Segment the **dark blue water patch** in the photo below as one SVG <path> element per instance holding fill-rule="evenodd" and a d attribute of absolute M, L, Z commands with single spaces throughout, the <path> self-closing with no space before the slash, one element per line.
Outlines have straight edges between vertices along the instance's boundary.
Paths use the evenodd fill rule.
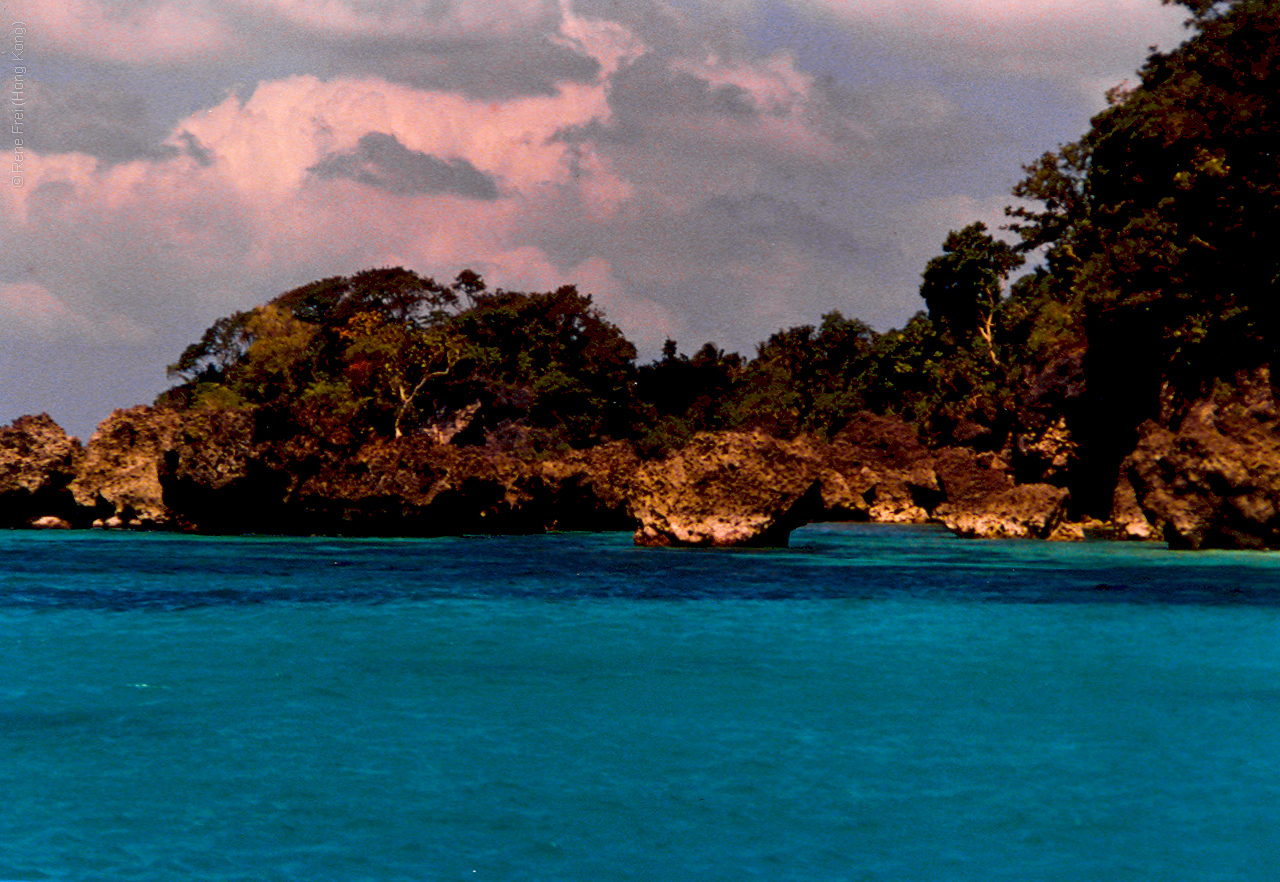
<path fill-rule="evenodd" d="M 207 537 L 154 534 L 8 532 L 0 535 L 0 607 L 177 610 L 211 606 L 277 603 L 398 603 L 446 598 L 623 599 L 639 601 L 873 599 L 912 597 L 970 602 L 1280 605 L 1280 558 L 1266 553 L 1180 553 L 1149 545 L 1097 542 L 1065 544 L 960 540 L 937 528 L 829 524 L 796 531 L 791 548 L 739 550 L 651 549 L 633 547 L 629 533 L 385 540 L 275 537 Z"/>

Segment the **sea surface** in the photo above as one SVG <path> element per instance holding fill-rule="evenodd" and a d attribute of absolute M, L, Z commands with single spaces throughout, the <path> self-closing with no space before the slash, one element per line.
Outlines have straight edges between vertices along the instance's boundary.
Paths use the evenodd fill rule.
<path fill-rule="evenodd" d="M 790 549 L 762 551 L 637 550 L 624 533 L 395 541 L 68 533 L 0 532 L 0 880 L 192 880 L 652 882 L 883 880 L 1270 882 L 1280 875 L 1280 555 L 1252 553 L 1176 553 L 1146 544 L 964 541 L 934 529 L 834 524 L 797 530 Z"/>

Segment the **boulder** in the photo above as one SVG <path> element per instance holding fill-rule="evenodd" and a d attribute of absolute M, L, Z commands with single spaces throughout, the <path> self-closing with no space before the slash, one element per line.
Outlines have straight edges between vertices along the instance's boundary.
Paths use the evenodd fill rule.
<path fill-rule="evenodd" d="M 1134 541 L 1145 541 L 1159 538 L 1159 531 L 1151 524 L 1143 510 L 1138 503 L 1136 491 L 1128 475 L 1122 475 L 1113 495 L 1112 512 L 1108 523 L 1103 526 L 1103 534 L 1109 538 Z"/>
<path fill-rule="evenodd" d="M 42 517 L 49 516 L 64 520 L 75 518 L 75 500 L 68 488 L 74 477 L 84 452 L 78 440 L 69 436 L 46 414 L 20 417 L 8 426 L 0 427 L 0 527 L 8 528 L 25 526 Z"/>
<path fill-rule="evenodd" d="M 822 464 L 805 442 L 785 442 L 759 433 L 698 433 L 686 446 L 639 468 L 630 488 L 632 513 L 639 524 L 634 535 L 636 544 L 647 546 L 786 546 L 792 530 L 820 516 L 823 507 L 820 476 Z"/>
<path fill-rule="evenodd" d="M 1122 464 L 1122 481 L 1132 486 L 1135 505 L 1153 529 L 1175 548 L 1280 548 L 1280 425 L 1269 383 L 1265 378 L 1241 381 L 1234 392 L 1223 400 L 1206 399 L 1193 404 L 1176 428 L 1166 428 L 1149 421 L 1140 427 L 1137 447 Z"/>
<path fill-rule="evenodd" d="M 1045 484 L 1014 485 L 980 499 L 971 499 L 966 505 L 956 505 L 949 502 L 940 507 L 938 516 L 948 529 L 962 537 L 975 538 L 1082 539 L 1083 531 L 1079 526 L 1064 523 L 1068 493 L 1067 489 Z"/>
<path fill-rule="evenodd" d="M 864 412 L 855 415 L 836 437 L 820 453 L 824 463 L 821 472 L 824 519 L 833 520 L 850 519 L 894 523 L 917 523 L 926 521 L 932 508 L 942 499 L 942 493 L 930 453 L 920 442 L 915 427 L 897 417 L 876 415 Z"/>
<path fill-rule="evenodd" d="M 180 427 L 181 418 L 173 411 L 140 406 L 124 410 L 117 410 L 98 427 L 88 444 L 77 474 L 70 487 L 77 504 L 95 519 L 133 527 L 154 528 L 167 526 L 173 520 L 164 502 L 160 476 L 163 459 Z"/>
<path fill-rule="evenodd" d="M 72 524 L 68 521 L 62 518 L 50 515 L 40 517 L 36 518 L 30 522 L 30 526 L 34 529 L 47 530 L 52 529 L 63 530 L 72 528 Z"/>
<path fill-rule="evenodd" d="M 1083 539 L 1083 528 L 1066 520 L 1069 491 L 1065 488 L 1041 483 L 1015 484 L 1005 461 L 998 456 L 988 453 L 980 454 L 966 448 L 946 448 L 936 453 L 935 464 L 946 500 L 934 510 L 933 517 L 958 535 L 973 538 L 1028 538 L 1070 540 Z"/>

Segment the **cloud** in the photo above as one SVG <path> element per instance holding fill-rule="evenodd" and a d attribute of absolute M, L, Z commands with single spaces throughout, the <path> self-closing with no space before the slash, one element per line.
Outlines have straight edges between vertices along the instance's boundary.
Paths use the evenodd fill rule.
<path fill-rule="evenodd" d="M 556 43 L 542 35 L 507 41 L 485 35 L 464 38 L 456 37 L 404 40 L 375 37 L 344 42 L 334 47 L 333 68 L 337 74 L 371 74 L 421 89 L 457 92 L 471 98 L 486 100 L 502 100 L 523 95 L 554 95 L 561 82 L 589 83 L 602 72 L 598 61 L 570 46 Z"/>
<path fill-rule="evenodd" d="M 37 272 L 40 289 L 12 289 L 13 326 L 88 338 L 117 319 L 119 333 L 139 335 L 251 305 L 309 279 L 381 264 L 401 264 L 446 277 L 469 265 L 491 274 L 500 285 L 525 276 L 566 284 L 574 280 L 521 238 L 522 219 L 570 191 L 583 211 L 574 223 L 603 218 L 631 194 L 628 184 L 594 146 L 558 137 L 566 129 L 609 124 L 611 114 L 603 71 L 615 70 L 643 48 L 617 26 L 602 26 L 565 16 L 564 32 L 553 36 L 578 52 L 592 52 L 592 79 L 562 83 L 554 92 L 487 101 L 448 91 L 420 89 L 374 77 L 291 77 L 260 82 L 246 95 L 229 94 L 215 105 L 176 122 L 169 137 L 150 150 L 123 137 L 129 124 L 108 129 L 121 137 L 109 149 L 73 131 L 73 115 L 63 111 L 64 127 L 47 129 L 39 149 L 32 147 L 28 185 L 3 193 L 10 207 L 0 225 L 14 246 L 12 260 L 0 260 L 0 280 Z M 123 98 L 84 103 L 85 115 L 135 122 L 141 108 Z M 628 301 L 616 287 L 610 299 L 622 310 Z"/>
<path fill-rule="evenodd" d="M 44 286 L 31 282 L 0 284 L 0 327 L 6 337 L 21 338 L 30 336 L 47 337 L 54 334 L 83 333 L 90 330 L 89 322 L 76 315 L 60 300 Z"/>
<path fill-rule="evenodd" d="M 517 35 L 530 29 L 543 30 L 554 25 L 557 7 L 554 0 L 404 0 L 366 2 L 362 0 L 236 0 L 235 5 L 247 11 L 274 16 L 315 33 L 346 36 L 359 35 L 452 35 L 485 33 L 497 36 Z"/>
<path fill-rule="evenodd" d="M 111 161 L 117 161 L 157 154 L 159 145 L 151 138 L 145 102 L 141 97 L 118 88 L 56 83 L 30 78 L 27 82 L 27 112 L 28 148 L 43 153 L 83 153 Z"/>
<path fill-rule="evenodd" d="M 29 282 L 0 283 L 0 337 L 29 342 L 33 339 L 47 341 L 72 338 L 98 343 L 138 342 L 147 336 L 147 332 L 135 322 L 118 315 L 101 316 L 95 319 L 78 313 L 41 283 Z"/>
<path fill-rule="evenodd" d="M 497 186 L 492 177 L 485 175 L 464 159 L 445 161 L 423 152 L 408 150 L 394 136 L 379 132 L 370 132 L 360 138 L 356 151 L 332 154 L 307 170 L 321 178 L 345 178 L 395 193 L 429 193 L 454 194 L 474 199 L 491 200 L 498 198 Z"/>
<path fill-rule="evenodd" d="M 370 75 L 294 76 L 265 80 L 179 121 L 157 148 L 105 162 L 68 140 L 64 152 L 48 151 L 14 214 L 41 230 L 29 247 L 50 290 L 85 314 L 124 315 L 144 328 L 211 318 L 314 278 L 380 265 L 403 265 L 444 278 L 470 266 L 506 287 L 598 286 L 607 312 L 644 345 L 686 332 L 713 334 L 732 346 L 746 347 L 779 324 L 839 305 L 853 315 L 876 281 L 854 263 L 881 260 L 886 244 L 864 236 L 837 205 L 851 179 L 877 171 L 868 153 L 899 151 L 892 134 L 909 128 L 929 135 L 954 122 L 950 108 L 923 94 L 915 103 L 929 112 L 856 101 L 803 69 L 789 51 L 752 55 L 740 46 L 696 40 L 659 43 L 651 9 L 642 35 L 624 23 L 579 15 L 566 3 L 555 8 L 556 29 L 541 41 L 591 63 L 549 90 L 485 97 Z M 255 4 L 314 28 L 340 32 L 355 45 L 377 31 L 377 8 L 336 6 L 328 19 L 317 4 Z M 73 246 L 83 265 L 62 256 Z"/>
<path fill-rule="evenodd" d="M 981 218 L 994 228 L 1019 164 L 1083 131 L 1099 82 L 1128 75 L 1145 45 L 1176 35 L 1176 14 L 1150 0 L 1021 3 L 927 0 L 921 5 L 829 0 L 724 3 L 591 0 L 75 0 L 32 5 L 32 49 L 38 33 L 48 75 L 34 85 L 26 185 L 0 189 L 0 336 L 53 341 L 52 366 L 79 340 L 83 356 L 114 345 L 121 373 L 82 393 L 93 407 L 135 403 L 164 382 L 163 367 L 213 320 L 313 279 L 397 264 L 446 280 L 468 266 L 498 286 L 535 291 L 578 283 L 650 357 L 671 336 L 689 350 L 708 339 L 743 352 L 781 326 L 814 322 L 833 307 L 886 328 L 918 310 L 918 275 L 949 230 Z M 781 9 L 795 20 L 783 43 L 760 25 Z"/>
<path fill-rule="evenodd" d="M 125 0 L 121 2 L 103 2 L 99 0 L 61 0 L 57 3 L 35 3 L 26 5 L 21 12 L 35 41 L 37 37 L 42 51 L 57 50 L 77 56 L 128 65 L 145 64 L 171 64 L 212 56 L 234 41 L 234 30 L 212 0 L 179 3 L 172 0 Z"/>
<path fill-rule="evenodd" d="M 1099 81 L 1112 85 L 1131 75 L 1151 44 L 1169 50 L 1185 39 L 1184 10 L 1149 0 L 922 0 L 909 4 L 888 4 L 874 0 L 799 0 L 797 7 L 822 14 L 851 28 L 864 37 L 898 52 L 970 72 L 988 72 L 1061 81 L 1092 97 Z"/>

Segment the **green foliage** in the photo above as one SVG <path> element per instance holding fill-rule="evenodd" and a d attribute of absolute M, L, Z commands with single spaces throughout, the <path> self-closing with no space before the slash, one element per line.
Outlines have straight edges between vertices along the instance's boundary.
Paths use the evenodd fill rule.
<path fill-rule="evenodd" d="M 246 326 L 252 313 L 237 312 L 218 320 L 206 330 L 199 341 L 185 348 L 177 362 L 168 366 L 168 376 L 182 378 L 189 383 L 202 382 L 221 382 L 228 371 L 242 359 L 254 340 Z"/>
<path fill-rule="evenodd" d="M 1049 171 L 1030 174 L 1019 195 L 1045 200 L 1045 210 L 1022 231 L 1028 242 L 1051 242 L 1060 255 L 1069 252 L 1076 260 L 1052 268 L 1081 293 L 1090 324 L 1123 326 L 1134 334 L 1123 343 L 1161 366 L 1159 373 L 1190 395 L 1211 384 L 1215 377 L 1273 360 L 1276 353 L 1275 325 L 1280 267 L 1270 241 L 1280 215 L 1280 102 L 1280 5 L 1259 0 L 1219 3 L 1181 1 L 1191 12 L 1192 39 L 1174 51 L 1150 56 L 1134 89 L 1112 91 L 1110 107 L 1096 117 L 1082 140 L 1059 153 L 1059 179 Z"/>
<path fill-rule="evenodd" d="M 1270 243 L 1280 219 L 1280 9 L 1274 0 L 1175 0 L 1190 12 L 1188 43 L 1147 60 L 1136 87 L 1116 87 L 1084 136 L 1027 164 L 1008 213 L 1018 245 L 1001 243 L 979 222 L 950 233 L 923 273 L 920 292 L 928 308 L 898 329 L 878 334 L 863 322 L 829 311 L 818 324 L 779 329 L 747 359 L 708 343 L 690 357 L 669 340 L 657 360 L 637 368 L 635 347 L 573 286 L 539 294 L 493 289 L 468 270 L 446 285 L 401 268 L 380 268 L 303 285 L 258 308 L 219 319 L 169 369 L 180 384 L 162 397 L 174 407 L 263 408 L 330 444 L 352 444 L 370 435 L 411 435 L 468 408 L 481 414 L 470 440 L 516 436 L 548 448 L 630 437 L 644 454 L 658 454 L 706 429 L 756 428 L 780 435 L 833 435 L 858 410 L 901 414 L 939 443 L 986 432 L 984 444 L 1007 443 L 1030 389 L 1062 365 L 1084 365 L 1088 400 L 1072 430 L 1084 448 L 1104 450 L 1095 468 L 1112 472 L 1134 426 L 1168 400 L 1191 397 L 1239 370 L 1272 362 L 1280 350 L 1280 261 Z M 1005 290 L 1014 271 L 1034 252 L 1040 263 Z M 1099 482 L 1099 506 L 1109 505 L 1109 489 Z"/>
<path fill-rule="evenodd" d="M 806 325 L 777 332 L 757 348 L 757 356 L 745 371 L 734 421 L 743 425 L 755 425 L 783 435 L 793 435 L 801 431 L 825 434 L 835 430 L 855 412 L 863 407 L 867 372 L 870 366 L 874 334 L 868 325 L 858 319 L 846 319 L 837 311 L 824 315 L 820 327 Z"/>
<path fill-rule="evenodd" d="M 630 385 L 634 378 L 636 348 L 593 304 L 590 296 L 579 293 L 574 286 L 565 286 L 554 292 L 531 294 L 501 290 L 475 292 L 471 297 L 472 307 L 458 315 L 449 327 L 465 348 L 465 361 L 474 383 L 496 396 L 505 389 L 522 388 L 532 395 L 528 416 L 534 426 L 559 429 L 565 442 L 578 446 L 602 438 L 623 436 L 629 432 Z"/>
<path fill-rule="evenodd" d="M 1031 357 L 1054 327 L 1087 342 L 1084 403 L 1072 429 L 1082 453 L 1072 497 L 1086 512 L 1106 516 L 1119 462 L 1132 447 L 1138 424 L 1149 417 L 1175 422 L 1190 402 L 1239 372 L 1276 362 L 1280 341 L 1274 330 L 1280 317 L 1280 263 L 1270 242 L 1280 218 L 1280 59 L 1280 5 L 1271 0 L 1176 0 L 1191 12 L 1189 40 L 1169 53 L 1154 53 L 1142 68 L 1137 86 L 1112 89 L 1107 106 L 1080 140 L 1029 166 L 1014 195 L 1041 202 L 1041 208 L 1010 210 L 1025 247 L 1047 246 L 1047 276 L 1034 282 L 1038 299 L 1023 358 Z"/>
<path fill-rule="evenodd" d="M 726 353 L 713 342 L 705 343 L 692 357 L 679 354 L 676 341 L 668 339 L 664 344 L 662 358 L 638 369 L 631 417 L 638 448 L 643 455 L 657 455 L 683 444 L 698 431 L 722 429 L 726 427 L 722 412 L 732 396 L 742 369 L 742 358 L 736 353 Z"/>
<path fill-rule="evenodd" d="M 527 419 L 550 444 L 581 444 L 627 432 L 635 349 L 592 304 L 591 298 L 568 286 L 551 293 L 490 292 L 480 276 L 465 270 L 449 287 L 399 268 L 367 270 L 351 277 L 334 277 L 299 287 L 258 308 L 218 320 L 169 370 L 187 382 L 162 396 L 171 407 L 252 406 L 287 412 L 297 427 L 336 445 L 351 444 L 371 434 L 400 436 L 420 429 L 426 423 L 480 400 L 505 417 Z"/>
<path fill-rule="evenodd" d="M 1022 264 L 1023 259 L 1014 248 L 990 236 L 983 222 L 976 222 L 948 235 L 943 246 L 943 254 L 930 260 L 924 272 L 921 295 L 928 306 L 930 318 L 963 343 L 976 335 L 983 340 L 988 356 L 993 363 L 998 363 L 994 337 L 994 317 L 1001 300 L 1004 281 L 1012 271 Z"/>
<path fill-rule="evenodd" d="M 1006 215 L 1016 219 L 1008 226 L 1022 238 L 1021 250 L 1029 251 L 1048 244 L 1060 249 L 1073 250 L 1073 240 L 1079 236 L 1086 221 L 1088 209 L 1085 188 L 1092 147 L 1086 138 L 1044 154 L 1036 161 L 1023 167 L 1026 176 L 1013 187 L 1012 194 L 1020 199 L 1039 203 L 1038 207 L 1025 204 L 1006 208 Z M 1052 253 L 1048 260 L 1052 266 Z"/>

